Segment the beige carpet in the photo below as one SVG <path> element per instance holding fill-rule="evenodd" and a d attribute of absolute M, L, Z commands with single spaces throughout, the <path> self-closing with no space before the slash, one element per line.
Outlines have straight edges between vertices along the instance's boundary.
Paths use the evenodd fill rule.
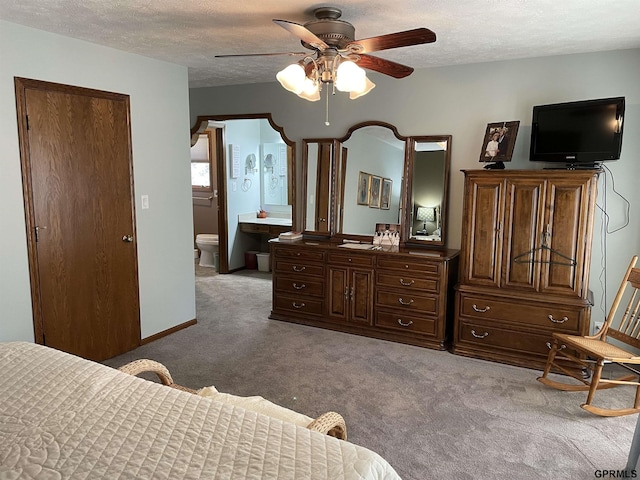
<path fill-rule="evenodd" d="M 106 362 L 115 367 L 137 358 L 151 358 L 166 364 L 177 383 L 196 388 L 214 384 L 220 391 L 244 395 L 258 395 L 313 417 L 331 409 L 344 414 L 349 430 L 349 440 L 374 450 L 387 459 L 404 480 L 443 479 L 507 479 L 511 480 L 558 479 L 596 479 L 596 470 L 624 469 L 637 417 L 600 418 L 580 409 L 586 394 L 555 391 L 535 381 L 540 372 L 431 350 L 267 319 L 271 308 L 271 275 L 252 270 L 230 275 L 217 275 L 206 269 L 196 268 L 196 288 L 198 324 Z M 627 386 L 596 394 L 601 403 L 615 407 L 629 406 L 635 392 Z"/>

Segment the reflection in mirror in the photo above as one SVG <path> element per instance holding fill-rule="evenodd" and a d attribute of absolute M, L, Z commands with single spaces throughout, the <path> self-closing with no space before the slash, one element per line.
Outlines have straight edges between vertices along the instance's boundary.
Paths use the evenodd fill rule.
<path fill-rule="evenodd" d="M 444 237 L 446 216 L 446 205 L 450 148 L 450 137 L 416 137 L 413 142 L 412 155 L 413 168 L 412 172 L 411 209 L 409 213 L 410 222 L 409 241 L 417 241 L 437 245 L 444 245 L 445 241 Z"/>
<path fill-rule="evenodd" d="M 386 126 L 374 125 L 367 125 L 354 129 L 349 138 L 342 143 L 340 169 L 338 176 L 340 183 L 340 190 L 343 194 L 337 213 L 338 232 L 347 235 L 363 235 L 372 236 L 376 230 L 376 224 L 402 224 L 402 208 L 403 177 L 405 153 L 405 141 L 400 139 L 396 132 Z"/>
<path fill-rule="evenodd" d="M 332 175 L 332 163 L 333 141 L 323 141 L 303 140 L 303 197 L 305 201 L 303 224 L 305 233 L 321 235 L 329 235 L 331 231 L 331 211 L 332 189 L 331 181 Z"/>
<path fill-rule="evenodd" d="M 264 143 L 260 145 L 261 155 L 261 203 L 263 206 L 274 205 L 288 205 L 287 172 L 287 145 L 284 143 Z"/>

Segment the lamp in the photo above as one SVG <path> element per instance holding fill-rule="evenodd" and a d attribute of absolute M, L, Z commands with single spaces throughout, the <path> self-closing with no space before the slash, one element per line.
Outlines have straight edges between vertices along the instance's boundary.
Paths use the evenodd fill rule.
<path fill-rule="evenodd" d="M 349 57 L 342 57 L 334 48 L 323 51 L 317 60 L 309 56 L 298 62 L 288 66 L 277 74 L 276 78 L 284 88 L 309 101 L 316 101 L 320 99 L 320 94 L 323 84 L 331 84 L 340 91 L 350 93 L 350 99 L 355 99 L 365 95 L 374 88 L 375 84 L 367 78 L 365 70 L 359 67 L 355 62 L 357 55 Z"/>
<path fill-rule="evenodd" d="M 418 220 L 423 222 L 423 233 L 426 233 L 426 222 L 434 222 L 436 218 L 435 215 L 435 207 L 418 207 L 416 216 Z"/>

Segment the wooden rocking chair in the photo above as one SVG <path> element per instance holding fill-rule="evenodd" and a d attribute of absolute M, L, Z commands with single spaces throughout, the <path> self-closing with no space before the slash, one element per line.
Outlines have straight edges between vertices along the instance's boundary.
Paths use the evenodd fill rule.
<path fill-rule="evenodd" d="M 553 342 L 543 374 L 537 381 L 554 388 L 566 391 L 588 391 L 587 401 L 580 406 L 589 412 L 602 416 L 621 416 L 640 412 L 640 372 L 635 365 L 640 365 L 640 354 L 628 351 L 618 345 L 627 345 L 633 349 L 640 349 L 640 268 L 634 268 L 638 258 L 636 255 L 632 259 L 601 330 L 594 336 L 577 336 L 558 333 L 553 333 Z M 592 403 L 596 390 L 616 387 L 621 385 L 636 385 L 636 392 L 633 408 L 621 409 L 608 409 L 593 406 Z M 614 379 L 601 379 L 604 363 L 614 363 L 634 373 Z M 583 385 L 570 384 L 552 380 L 548 377 L 552 366 L 581 382 Z M 567 359 L 590 373 L 591 379 L 585 378 L 556 362 L 557 358 Z M 628 286 L 633 289 L 628 303 L 619 321 L 613 326 L 616 313 Z M 566 352 L 565 349 L 571 349 L 587 356 L 584 360 Z M 617 340 L 616 344 L 608 343 L 608 337 Z"/>

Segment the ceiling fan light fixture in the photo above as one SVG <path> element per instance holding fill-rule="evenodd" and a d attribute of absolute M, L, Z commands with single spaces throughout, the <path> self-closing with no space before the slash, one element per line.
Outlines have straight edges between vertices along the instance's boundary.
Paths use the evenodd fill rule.
<path fill-rule="evenodd" d="M 298 93 L 298 96 L 306 100 L 311 101 L 316 101 L 320 100 L 320 86 L 318 81 L 314 81 L 307 77 L 305 77 L 304 82 L 304 87 L 302 92 Z"/>
<path fill-rule="evenodd" d="M 353 61 L 346 60 L 340 63 L 336 71 L 335 78 L 335 85 L 338 90 L 344 92 L 356 92 L 363 91 L 366 87 L 366 74 L 364 70 L 356 65 Z"/>
<path fill-rule="evenodd" d="M 349 97 L 353 100 L 365 95 L 371 91 L 375 86 L 375 85 L 369 78 L 365 76 L 365 85 L 363 89 L 356 91 L 352 91 L 349 93 Z"/>
<path fill-rule="evenodd" d="M 294 63 L 277 73 L 276 78 L 282 86 L 285 89 L 298 95 L 304 91 L 306 75 L 303 66 L 298 63 Z"/>

